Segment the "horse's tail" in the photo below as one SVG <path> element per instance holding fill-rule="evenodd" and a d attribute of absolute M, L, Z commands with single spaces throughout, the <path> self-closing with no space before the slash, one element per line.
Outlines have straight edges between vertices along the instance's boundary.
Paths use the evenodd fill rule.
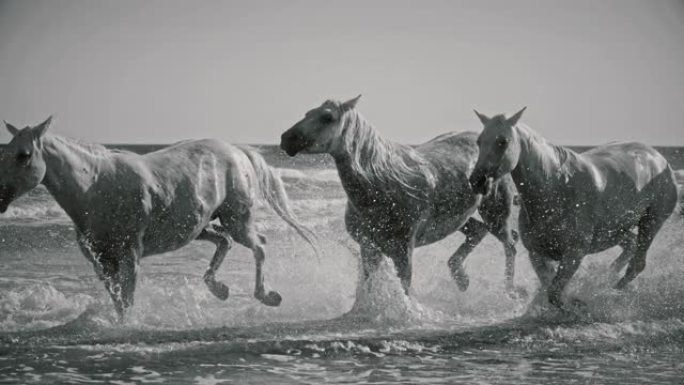
<path fill-rule="evenodd" d="M 255 171 L 258 182 L 258 190 L 262 197 L 276 213 L 302 237 L 313 249 L 318 258 L 320 255 L 317 236 L 309 229 L 299 222 L 289 205 L 289 200 L 282 181 L 273 168 L 269 166 L 261 155 L 253 149 L 248 147 L 240 147 L 249 159 Z"/>

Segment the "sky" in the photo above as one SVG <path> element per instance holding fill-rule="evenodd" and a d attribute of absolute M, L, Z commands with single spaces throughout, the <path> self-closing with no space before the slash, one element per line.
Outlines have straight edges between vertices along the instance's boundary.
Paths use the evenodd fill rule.
<path fill-rule="evenodd" d="M 53 113 L 53 133 L 104 143 L 168 143 L 187 138 L 215 137 L 237 143 L 278 143 L 280 134 L 325 99 L 347 99 L 363 93 L 357 108 L 385 136 L 404 143 L 421 143 L 443 132 L 481 129 L 472 108 L 487 114 L 512 113 L 527 105 L 522 121 L 557 144 L 596 144 L 616 140 L 636 140 L 655 145 L 684 145 L 684 0 L 519 0 L 439 1 L 371 0 L 365 1 L 275 0 L 215 1 L 136 0 L 110 1 L 62 0 L 0 1 L 0 118 L 21 126 L 38 123 Z M 1 131 L 0 142 L 9 141 L 9 133 Z"/>

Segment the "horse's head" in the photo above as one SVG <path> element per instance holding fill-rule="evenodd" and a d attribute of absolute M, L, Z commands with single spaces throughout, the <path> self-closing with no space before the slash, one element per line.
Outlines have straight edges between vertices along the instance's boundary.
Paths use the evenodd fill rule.
<path fill-rule="evenodd" d="M 345 114 L 354 108 L 361 96 L 360 95 L 345 102 L 334 101 L 328 100 L 321 105 L 307 112 L 302 120 L 301 120 L 281 135 L 281 142 L 280 146 L 288 155 L 293 156 L 300 152 L 312 154 L 319 153 L 329 153 L 334 147 L 340 138 L 343 132 L 343 118 Z"/>
<path fill-rule="evenodd" d="M 5 122 L 6 127 L 13 136 L 12 140 L 0 151 L 0 213 L 4 213 L 12 201 L 34 188 L 42 182 L 46 172 L 46 165 L 42 153 L 42 139 L 51 121 L 51 117 L 37 126 L 19 129 L 10 124 Z"/>
<path fill-rule="evenodd" d="M 525 110 L 525 107 L 508 119 L 501 115 L 490 118 L 476 111 L 475 112 L 485 127 L 477 140 L 479 151 L 479 155 L 474 169 L 470 177 L 470 182 L 475 193 L 487 195 L 494 181 L 511 172 L 517 166 L 520 154 L 520 145 L 517 132 L 514 128 Z"/>

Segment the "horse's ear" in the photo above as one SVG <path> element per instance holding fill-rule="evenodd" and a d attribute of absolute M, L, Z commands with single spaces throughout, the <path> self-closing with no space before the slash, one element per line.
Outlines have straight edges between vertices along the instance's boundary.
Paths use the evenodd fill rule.
<path fill-rule="evenodd" d="M 342 108 L 344 111 L 353 109 L 356 105 L 358 101 L 361 97 L 363 95 L 359 94 L 358 96 L 347 101 L 342 104 Z"/>
<path fill-rule="evenodd" d="M 11 134 L 11 135 L 16 136 L 19 132 L 20 130 L 11 124 L 5 121 L 3 121 L 7 129 Z"/>
<path fill-rule="evenodd" d="M 41 138 L 45 133 L 49 127 L 51 123 L 52 119 L 52 116 L 49 116 L 45 121 L 36 126 L 32 129 L 33 133 L 36 138 Z"/>
<path fill-rule="evenodd" d="M 523 113 L 526 109 L 526 107 L 524 107 L 514 115 L 511 117 L 507 119 L 507 122 L 511 127 L 516 125 L 520 119 Z"/>
<path fill-rule="evenodd" d="M 490 118 L 485 115 L 480 113 L 477 110 L 473 109 L 474 113 L 475 113 L 482 123 L 484 125 L 486 125 L 490 120 Z"/>

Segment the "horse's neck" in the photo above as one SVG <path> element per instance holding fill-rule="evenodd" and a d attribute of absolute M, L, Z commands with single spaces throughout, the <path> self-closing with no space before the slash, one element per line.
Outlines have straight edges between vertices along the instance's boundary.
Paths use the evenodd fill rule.
<path fill-rule="evenodd" d="M 57 202 L 71 218 L 81 231 L 87 215 L 88 192 L 95 182 L 105 159 L 93 153 L 79 144 L 68 139 L 54 136 L 44 136 L 43 141 L 43 155 L 46 165 L 46 175 L 42 182 Z"/>
<path fill-rule="evenodd" d="M 355 145 L 351 148 L 330 152 L 335 161 L 339 176 L 343 186 L 349 195 L 351 200 L 358 195 L 354 193 L 358 190 L 369 190 L 373 188 L 373 180 L 367 176 L 370 174 L 358 168 L 360 167 L 369 166 L 358 162 L 354 159 L 365 155 L 360 153 L 362 149 Z"/>
<path fill-rule="evenodd" d="M 367 206 L 398 205 L 406 210 L 417 211 L 423 210 L 433 184 L 432 176 L 426 166 L 405 147 L 382 138 L 366 121 L 361 122 L 366 125 L 363 132 L 348 133 L 345 144 L 330 152 L 336 162 L 336 164 L 341 181 L 349 200 L 357 207 Z"/>
<path fill-rule="evenodd" d="M 375 179 L 376 170 L 372 169 L 371 159 L 375 156 L 374 151 L 378 151 L 380 145 L 386 145 L 391 144 L 386 139 L 382 138 L 368 122 L 354 111 L 354 115 L 345 124 L 353 126 L 345 129 L 355 131 L 349 133 L 345 132 L 343 135 L 350 135 L 345 139 L 341 139 L 339 145 L 330 152 L 335 161 L 341 181 L 346 191 L 350 193 L 350 189 L 357 190 L 380 190 L 382 186 L 375 186 L 381 182 Z M 358 127 L 353 127 L 354 124 L 366 125 L 362 129 L 366 132 L 360 133 Z"/>
<path fill-rule="evenodd" d="M 549 197 L 555 195 L 559 187 L 563 185 L 566 171 L 563 165 L 567 161 L 570 154 L 566 149 L 552 144 L 536 134 L 527 127 L 518 125 L 516 128 L 520 142 L 520 154 L 517 166 L 511 174 L 524 202 L 527 203 L 527 207 L 538 207 L 543 210 L 544 203 L 553 201 Z"/>

